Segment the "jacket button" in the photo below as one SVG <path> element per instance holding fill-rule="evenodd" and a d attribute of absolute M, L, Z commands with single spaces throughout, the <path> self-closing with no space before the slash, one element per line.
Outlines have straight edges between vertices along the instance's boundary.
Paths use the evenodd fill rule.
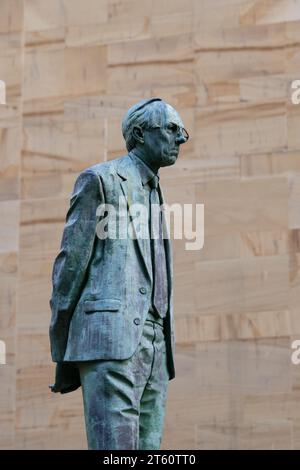
<path fill-rule="evenodd" d="M 141 292 L 139 293 L 145 294 L 146 292 L 146 288 L 144 287 L 140 287 L 139 291 Z"/>
<path fill-rule="evenodd" d="M 135 318 L 134 320 L 134 324 L 137 325 L 141 324 L 140 323 L 140 318 Z"/>

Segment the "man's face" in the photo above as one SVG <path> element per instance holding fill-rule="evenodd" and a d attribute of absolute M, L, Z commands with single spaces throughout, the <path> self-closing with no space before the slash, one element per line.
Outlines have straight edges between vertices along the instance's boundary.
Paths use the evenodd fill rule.
<path fill-rule="evenodd" d="M 166 103 L 164 115 L 162 118 L 162 123 L 161 127 L 146 129 L 144 131 L 144 150 L 147 154 L 149 159 L 159 167 L 173 165 L 178 158 L 180 145 L 186 141 L 183 132 L 183 123 L 177 111 Z"/>

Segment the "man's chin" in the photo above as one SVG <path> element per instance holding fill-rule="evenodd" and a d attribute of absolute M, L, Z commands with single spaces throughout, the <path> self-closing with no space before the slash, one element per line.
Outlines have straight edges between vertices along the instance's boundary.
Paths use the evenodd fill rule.
<path fill-rule="evenodd" d="M 178 157 L 178 153 L 170 154 L 164 157 L 161 166 L 169 166 L 174 165 Z"/>

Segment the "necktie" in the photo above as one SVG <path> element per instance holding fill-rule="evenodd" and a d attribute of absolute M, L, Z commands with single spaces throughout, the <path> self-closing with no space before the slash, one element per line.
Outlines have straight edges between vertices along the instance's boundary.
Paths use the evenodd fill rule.
<path fill-rule="evenodd" d="M 148 183 L 151 189 L 150 196 L 150 215 L 151 213 L 150 225 L 151 229 L 150 234 L 150 240 L 152 257 L 153 277 L 153 304 L 156 309 L 159 316 L 163 318 L 165 317 L 168 309 L 168 285 L 167 274 L 166 259 L 162 226 L 162 213 L 160 209 L 160 203 L 159 194 L 157 189 L 159 181 L 159 177 L 155 175 Z"/>

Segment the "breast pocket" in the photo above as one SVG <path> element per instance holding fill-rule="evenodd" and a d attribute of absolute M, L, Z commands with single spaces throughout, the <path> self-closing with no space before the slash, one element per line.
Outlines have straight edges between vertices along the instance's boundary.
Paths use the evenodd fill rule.
<path fill-rule="evenodd" d="M 106 312 L 104 311 L 112 312 L 118 312 L 121 306 L 121 301 L 118 299 L 97 299 L 95 300 L 85 300 L 83 306 L 84 312 L 87 314 L 91 314 L 97 312 Z"/>

